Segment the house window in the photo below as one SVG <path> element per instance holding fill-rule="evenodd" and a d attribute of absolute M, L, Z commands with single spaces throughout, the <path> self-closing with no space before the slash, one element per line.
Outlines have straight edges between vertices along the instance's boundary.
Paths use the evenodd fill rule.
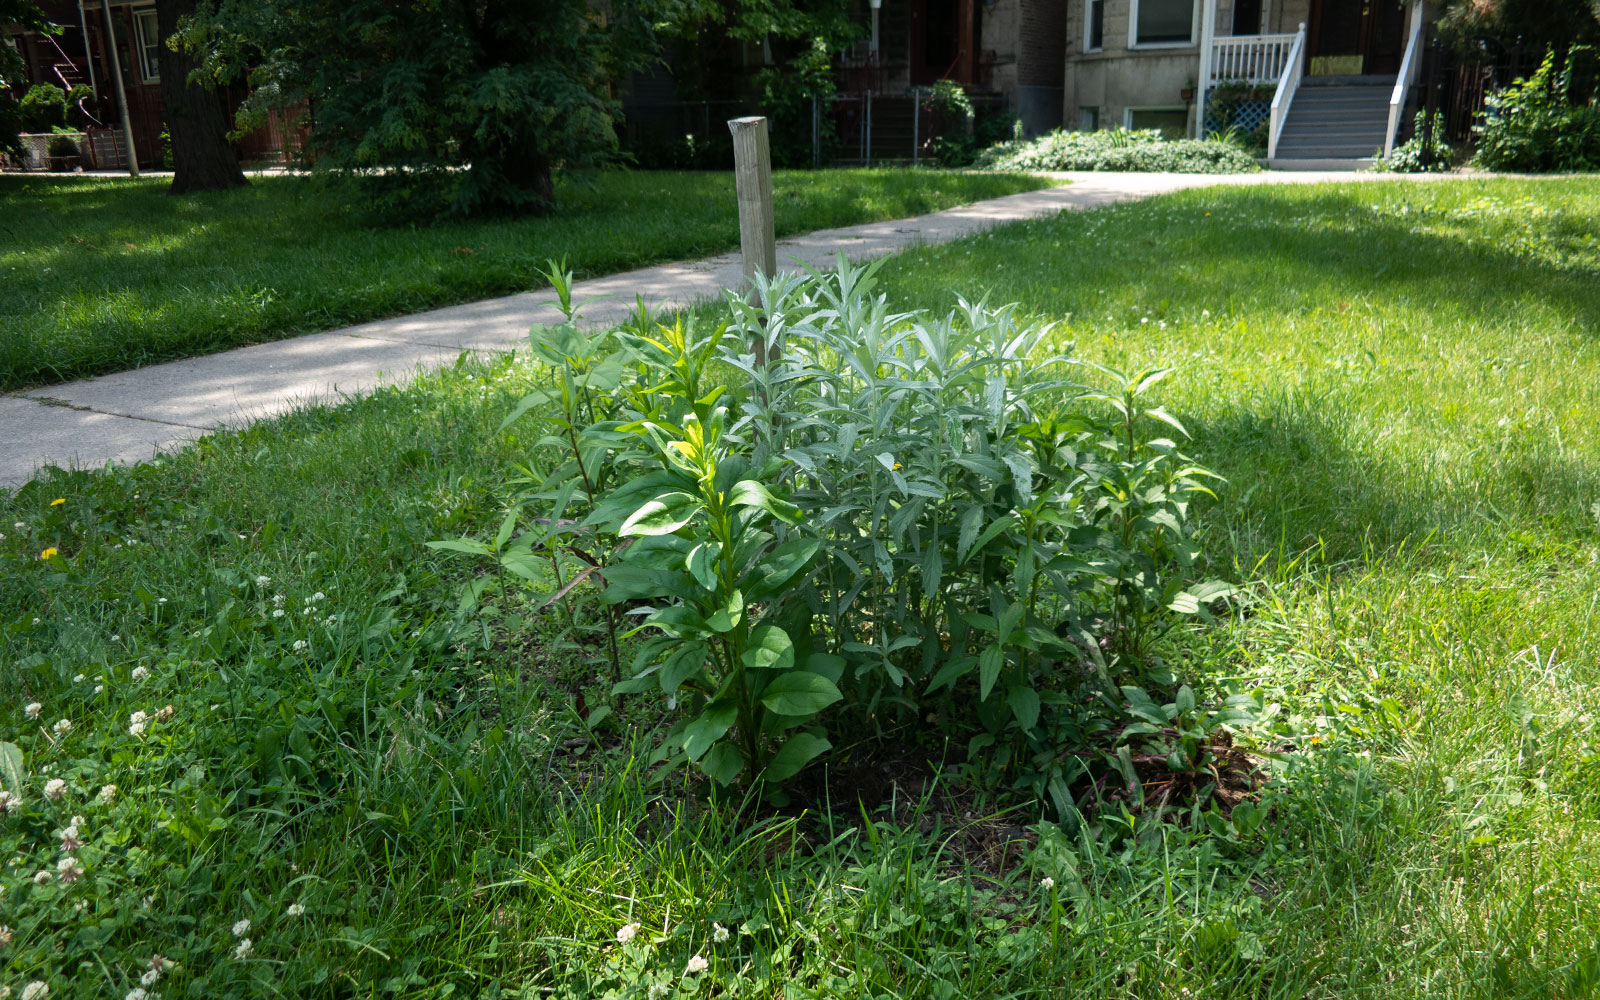
<path fill-rule="evenodd" d="M 160 79 L 158 59 L 158 48 L 160 39 L 156 12 L 152 7 L 133 11 L 138 59 L 142 80 L 147 83 L 158 83 Z"/>
<path fill-rule="evenodd" d="M 1098 130 L 1100 117 L 1098 107 L 1088 106 L 1082 106 L 1079 112 L 1079 130 L 1088 132 Z"/>
<path fill-rule="evenodd" d="M 1189 45 L 1194 43 L 1197 0 L 1133 0 L 1130 17 L 1131 35 L 1134 45 Z"/>
<path fill-rule="evenodd" d="M 1104 39 L 1104 17 L 1106 0 L 1086 0 L 1085 17 L 1085 51 L 1092 52 L 1102 50 Z"/>

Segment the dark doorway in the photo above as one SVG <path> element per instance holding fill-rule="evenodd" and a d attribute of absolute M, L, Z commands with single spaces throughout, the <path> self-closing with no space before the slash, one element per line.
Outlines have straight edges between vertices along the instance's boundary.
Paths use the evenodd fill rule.
<path fill-rule="evenodd" d="M 981 4 L 972 0 L 912 0 L 909 81 L 916 86 L 927 85 L 941 79 L 950 79 L 963 83 L 976 83 L 976 42 L 981 36 Z"/>
<path fill-rule="evenodd" d="M 1262 0 L 1236 0 L 1233 15 L 1232 34 L 1236 36 L 1261 34 L 1262 30 Z"/>
<path fill-rule="evenodd" d="M 1405 43 L 1405 7 L 1400 0 L 1312 0 L 1308 34 L 1309 69 L 1313 75 L 1392 75 L 1398 72 Z"/>

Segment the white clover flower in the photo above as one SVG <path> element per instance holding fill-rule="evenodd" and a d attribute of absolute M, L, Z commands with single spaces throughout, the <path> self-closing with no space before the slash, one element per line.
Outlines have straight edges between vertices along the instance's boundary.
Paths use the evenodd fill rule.
<path fill-rule="evenodd" d="M 692 975 L 704 972 L 709 968 L 709 962 L 702 956 L 697 954 L 691 957 L 688 961 L 686 969 L 686 974 Z"/>
<path fill-rule="evenodd" d="M 285 616 L 285 611 L 280 608 L 273 610 L 272 617 L 276 618 L 280 618 Z"/>
<path fill-rule="evenodd" d="M 272 581 L 270 577 L 265 575 L 258 575 L 255 579 L 255 585 L 263 588 L 269 585 Z"/>
<path fill-rule="evenodd" d="M 0 815 L 8 814 L 14 810 L 19 810 L 23 804 L 22 798 L 18 795 L 4 790 L 0 790 Z"/>
<path fill-rule="evenodd" d="M 42 704 L 38 702 L 34 702 L 27 704 L 24 708 L 24 713 L 28 719 L 37 719 L 42 711 Z"/>
<path fill-rule="evenodd" d="M 62 718 L 52 726 L 52 730 L 57 737 L 63 736 L 72 729 L 72 722 L 66 718 Z"/>
<path fill-rule="evenodd" d="M 45 797 L 52 801 L 58 801 L 63 798 L 66 793 L 66 782 L 62 779 L 54 778 L 46 783 L 44 790 Z"/>
<path fill-rule="evenodd" d="M 60 832 L 61 848 L 63 852 L 71 852 L 82 846 L 78 828 L 75 824 L 68 826 Z"/>
<path fill-rule="evenodd" d="M 308 644 L 306 640 L 296 640 L 293 644 L 292 648 L 294 652 L 299 652 L 303 651 L 307 648 Z"/>
<path fill-rule="evenodd" d="M 661 983 L 654 983 L 649 987 L 648 994 L 648 1000 L 661 1000 L 666 997 L 669 991 L 669 987 L 665 984 Z"/>
<path fill-rule="evenodd" d="M 713 922 L 713 928 L 714 928 L 712 937 L 715 943 L 723 943 L 728 939 L 729 935 L 728 929 L 719 923 Z"/>
<path fill-rule="evenodd" d="M 53 873 L 47 870 L 39 870 L 33 877 L 33 881 L 35 885 L 42 885 L 51 881 L 54 877 Z"/>
<path fill-rule="evenodd" d="M 1053 878 L 1046 875 L 1040 882 L 1041 887 L 1047 892 L 1051 890 L 1055 887 L 1055 882 Z"/>
<path fill-rule="evenodd" d="M 253 945 L 251 939 L 247 938 L 242 938 L 235 948 L 233 954 L 236 960 L 243 960 L 249 957 L 253 950 Z"/>
<path fill-rule="evenodd" d="M 632 941 L 635 937 L 640 929 L 641 925 L 636 922 L 625 925 L 616 932 L 616 938 L 619 943 L 626 944 Z"/>
<path fill-rule="evenodd" d="M 142 736 L 148 727 L 149 716 L 142 710 L 137 710 L 130 717 L 129 733 L 135 736 Z"/>
<path fill-rule="evenodd" d="M 141 984 L 145 986 L 149 986 L 153 985 L 160 980 L 162 973 L 160 969 L 156 968 L 151 968 L 142 974 L 140 980 Z"/>
<path fill-rule="evenodd" d="M 72 682 L 76 684 L 77 683 L 82 683 L 86 678 L 86 674 L 80 673 L 73 677 Z"/>
<path fill-rule="evenodd" d="M 326 596 L 322 591 L 317 591 L 310 599 L 311 603 L 320 603 L 326 600 Z"/>
<path fill-rule="evenodd" d="M 100 789 L 97 795 L 97 800 L 104 804 L 109 804 L 114 801 L 117 791 L 117 786 L 114 784 L 105 784 Z"/>
<path fill-rule="evenodd" d="M 49 987 L 43 980 L 35 980 L 24 986 L 21 996 L 21 1000 L 44 1000 L 50 993 Z"/>
<path fill-rule="evenodd" d="M 272 603 L 276 606 L 280 606 L 284 604 L 286 600 L 286 595 L 282 593 L 276 593 L 272 599 Z"/>
<path fill-rule="evenodd" d="M 252 924 L 249 919 L 242 919 L 233 924 L 231 931 L 234 937 L 238 938 L 242 937 L 248 933 Z"/>
<path fill-rule="evenodd" d="M 303 915 L 305 911 L 305 907 L 299 903 L 293 903 L 288 906 L 286 912 L 289 917 L 297 917 Z"/>
<path fill-rule="evenodd" d="M 63 882 L 70 883 L 74 882 L 84 873 L 77 859 L 69 856 L 62 859 L 57 863 L 58 876 Z"/>
<path fill-rule="evenodd" d="M 94 694 L 98 695 L 104 691 L 104 684 L 97 684 L 94 689 Z"/>
<path fill-rule="evenodd" d="M 18 530 L 25 530 L 27 526 L 25 522 L 17 521 L 19 522 L 14 522 L 14 528 Z"/>
<path fill-rule="evenodd" d="M 158 604 L 164 604 L 168 602 L 168 599 L 164 597 L 156 599 Z"/>
<path fill-rule="evenodd" d="M 113 634 L 111 637 L 111 641 L 115 643 L 121 643 L 121 638 L 120 634 Z"/>
<path fill-rule="evenodd" d="M 154 717 L 156 721 L 164 722 L 172 718 L 175 713 L 174 707 L 170 703 L 157 711 Z"/>
<path fill-rule="evenodd" d="M 141 987 L 136 987 L 125 994 L 124 1000 L 148 1000 L 149 995 L 147 990 Z"/>
<path fill-rule="evenodd" d="M 5 925 L 0 925 L 0 947 L 6 946 L 12 941 L 13 933 L 9 927 Z"/>
<path fill-rule="evenodd" d="M 141 682 L 148 678 L 149 674 L 149 669 L 145 666 L 141 665 L 133 669 L 131 675 L 131 679 L 135 682 Z"/>

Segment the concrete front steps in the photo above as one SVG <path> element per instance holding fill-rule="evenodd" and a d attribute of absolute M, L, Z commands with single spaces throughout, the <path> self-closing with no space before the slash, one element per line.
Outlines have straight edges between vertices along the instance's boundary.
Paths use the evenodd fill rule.
<path fill-rule="evenodd" d="M 1361 169 L 1382 153 L 1388 122 L 1389 102 L 1395 82 L 1389 77 L 1308 77 L 1295 94 L 1272 165 L 1276 169 Z"/>

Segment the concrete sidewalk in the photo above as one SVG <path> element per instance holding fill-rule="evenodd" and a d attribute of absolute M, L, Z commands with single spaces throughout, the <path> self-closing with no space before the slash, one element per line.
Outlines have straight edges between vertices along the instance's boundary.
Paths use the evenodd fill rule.
<path fill-rule="evenodd" d="M 551 289 L 455 306 L 0 397 L 0 487 L 15 488 L 45 465 L 99 467 L 108 462 L 138 462 L 221 428 L 236 428 L 307 405 L 356 395 L 454 361 L 463 352 L 511 351 L 523 345 L 530 325 L 560 321 Z M 779 262 L 827 266 L 841 251 L 854 261 L 878 257 L 912 245 L 946 242 L 1006 223 L 1201 186 L 1301 183 L 1374 179 L 1372 173 L 1264 173 L 1247 175 L 1065 173 L 1070 186 L 1014 195 L 913 218 L 815 232 L 778 243 Z M 583 312 L 592 323 L 624 318 L 640 294 L 652 308 L 685 307 L 716 297 L 742 280 L 737 253 L 697 261 L 664 265 L 579 282 L 573 293 L 576 301 L 607 297 Z"/>

